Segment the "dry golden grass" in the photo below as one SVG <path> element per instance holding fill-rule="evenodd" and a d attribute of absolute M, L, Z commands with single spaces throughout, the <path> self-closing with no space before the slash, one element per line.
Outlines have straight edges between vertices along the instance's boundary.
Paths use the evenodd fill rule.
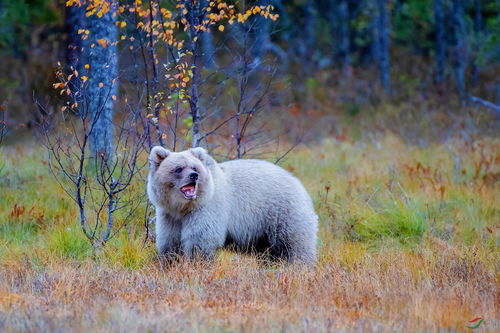
<path fill-rule="evenodd" d="M 165 268 L 155 259 L 137 271 L 103 266 L 91 261 L 75 262 L 50 261 L 46 267 L 36 269 L 26 260 L 21 259 L 5 263 L 0 278 L 0 320 L 4 330 L 21 331 L 232 331 L 375 331 L 423 331 L 462 328 L 465 322 L 478 315 L 488 318 L 498 317 L 498 278 L 488 266 L 498 260 L 478 251 L 469 253 L 469 249 L 453 247 L 436 242 L 419 251 L 384 251 L 380 253 L 371 253 L 362 249 L 359 244 L 345 243 L 335 244 L 330 252 L 322 254 L 321 262 L 314 268 L 280 266 L 266 270 L 253 259 L 227 254 L 214 263 L 194 262 L 183 262 Z"/>
<path fill-rule="evenodd" d="M 321 221 L 319 262 L 315 267 L 264 265 L 255 258 L 222 251 L 214 262 L 188 261 L 167 265 L 155 255 L 153 243 L 143 244 L 139 221 L 101 250 L 91 249 L 79 233 L 73 208 L 39 161 L 41 151 L 4 150 L 6 158 L 1 182 L 0 225 L 0 331 L 13 332 L 23 331 L 42 332 L 67 331 L 114 332 L 239 331 L 245 332 L 292 331 L 316 332 L 425 331 L 464 331 L 468 321 L 479 316 L 486 319 L 478 331 L 500 331 L 500 253 L 499 249 L 500 211 L 499 203 L 500 141 L 484 139 L 469 145 L 457 142 L 423 148 L 409 147 L 392 137 L 384 137 L 376 144 L 326 142 L 315 148 L 298 148 L 283 165 L 302 179 L 313 196 Z"/>

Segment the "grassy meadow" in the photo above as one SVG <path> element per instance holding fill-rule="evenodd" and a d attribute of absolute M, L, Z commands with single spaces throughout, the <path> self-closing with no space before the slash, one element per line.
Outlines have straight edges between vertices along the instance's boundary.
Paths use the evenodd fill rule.
<path fill-rule="evenodd" d="M 225 251 L 220 252 L 215 262 L 183 261 L 169 266 L 156 256 L 154 244 L 144 239 L 144 207 L 138 210 L 135 219 L 103 248 L 94 249 L 80 230 L 76 207 L 49 172 L 43 148 L 23 144 L 1 147 L 0 167 L 0 332 L 105 332 L 227 332 L 297 331 L 301 332 L 466 331 L 467 322 L 477 316 L 485 319 L 478 331 L 500 331 L 500 140 L 483 138 L 468 141 L 450 140 L 421 148 L 405 144 L 396 136 L 384 135 L 375 142 L 366 143 L 348 140 L 327 140 L 311 146 L 300 145 L 280 164 L 302 180 L 312 196 L 320 219 L 319 260 L 315 267 L 263 265 L 256 258 Z M 144 193 L 144 178 L 137 177 L 132 191 Z"/>

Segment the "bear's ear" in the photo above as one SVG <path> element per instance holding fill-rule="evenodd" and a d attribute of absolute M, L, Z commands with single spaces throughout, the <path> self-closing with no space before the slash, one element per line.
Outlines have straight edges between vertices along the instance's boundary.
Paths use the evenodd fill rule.
<path fill-rule="evenodd" d="M 156 146 L 152 148 L 152 149 L 149 156 L 150 165 L 150 169 L 154 169 L 158 168 L 158 167 L 165 158 L 167 158 L 170 153 L 170 151 L 169 151 L 164 148 L 160 146 Z"/>
<path fill-rule="evenodd" d="M 198 147 L 193 148 L 189 149 L 189 152 L 197 158 L 201 160 L 206 156 L 204 155 L 208 155 L 208 153 L 204 148 Z"/>
<path fill-rule="evenodd" d="M 216 163 L 216 162 L 208 153 L 205 149 L 200 147 L 195 147 L 197 148 L 193 148 L 189 149 L 189 152 L 207 166 L 210 166 Z"/>

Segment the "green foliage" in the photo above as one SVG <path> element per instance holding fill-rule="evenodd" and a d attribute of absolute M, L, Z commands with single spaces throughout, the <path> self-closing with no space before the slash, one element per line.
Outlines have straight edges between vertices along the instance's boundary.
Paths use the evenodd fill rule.
<path fill-rule="evenodd" d="M 112 265 L 132 269 L 137 269 L 142 267 L 154 257 L 156 249 L 149 243 L 145 243 L 143 238 L 135 234 L 131 237 L 125 233 L 121 233 L 118 237 L 113 238 L 106 246 L 104 250 L 106 261 Z"/>
<path fill-rule="evenodd" d="M 307 89 L 311 92 L 312 92 L 318 88 L 318 84 L 319 84 L 318 80 L 314 77 L 308 77 L 305 81 L 305 85 Z"/>
<path fill-rule="evenodd" d="M 27 43 L 32 33 L 32 28 L 37 25 L 52 23 L 58 21 L 62 14 L 53 0 L 5 0 L 0 5 L 0 51 L 5 51 L 19 54 L 26 51 Z"/>
<path fill-rule="evenodd" d="M 405 45 L 420 53 L 429 53 L 434 46 L 434 41 L 431 37 L 434 31 L 433 20 L 433 0 L 412 0 L 402 2 L 398 5 L 399 7 L 394 12 L 393 25 L 394 37 L 397 43 L 401 45 Z"/>
<path fill-rule="evenodd" d="M 193 119 L 192 115 L 187 115 L 186 117 L 182 119 L 182 122 L 186 128 L 192 128 L 193 123 Z M 193 136 L 193 135 L 192 131 L 187 131 L 185 136 L 185 140 L 187 141 L 191 141 Z"/>
<path fill-rule="evenodd" d="M 481 49 L 480 56 L 486 61 L 500 61 L 500 15 L 497 14 L 500 12 L 500 4 L 497 0 L 496 2 L 490 2 L 486 7 L 487 10 L 493 14 L 486 18 L 487 35 L 486 35 L 484 44 L 483 44 Z"/>
<path fill-rule="evenodd" d="M 353 117 L 359 114 L 362 110 L 361 106 L 358 104 L 354 102 L 350 102 L 342 105 L 344 112 L 347 116 L 352 117 Z"/>
<path fill-rule="evenodd" d="M 428 230 L 428 223 L 421 206 L 414 201 L 407 198 L 401 199 L 390 193 L 387 197 L 374 203 L 368 203 L 357 210 L 352 232 L 351 237 L 365 242 L 384 241 L 391 238 L 403 245 L 411 245 L 421 240 Z"/>
<path fill-rule="evenodd" d="M 37 235 L 39 231 L 39 228 L 37 224 L 33 222 L 19 222 L 9 221 L 4 223 L 0 223 L 0 244 L 7 246 L 18 246 L 24 243 L 32 241 Z"/>
<path fill-rule="evenodd" d="M 17 88 L 19 87 L 19 83 L 15 81 L 3 78 L 0 77 L 0 85 L 2 88 L 2 92 L 0 93 L 0 97 L 8 99 L 13 98 Z M 0 38 L 0 44 L 1 42 L 1 36 Z M 2 48 L 1 45 L 0 48 Z"/>
<path fill-rule="evenodd" d="M 187 127 L 190 128 L 193 124 L 193 119 L 191 115 L 190 115 L 186 116 L 186 117 L 182 119 L 183 124 Z"/>
<path fill-rule="evenodd" d="M 88 240 L 84 236 L 82 231 L 74 227 L 67 227 L 59 230 L 52 231 L 48 237 L 48 247 L 51 252 L 58 256 L 73 259 L 81 259 L 87 256 L 92 251 L 92 246 Z"/>

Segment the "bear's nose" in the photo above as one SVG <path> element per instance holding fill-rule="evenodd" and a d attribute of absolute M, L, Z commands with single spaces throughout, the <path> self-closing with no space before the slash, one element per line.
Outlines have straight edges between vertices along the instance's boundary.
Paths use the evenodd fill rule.
<path fill-rule="evenodd" d="M 189 179 L 193 181 L 199 180 L 198 179 L 198 173 L 194 172 L 193 172 L 189 175 Z"/>

